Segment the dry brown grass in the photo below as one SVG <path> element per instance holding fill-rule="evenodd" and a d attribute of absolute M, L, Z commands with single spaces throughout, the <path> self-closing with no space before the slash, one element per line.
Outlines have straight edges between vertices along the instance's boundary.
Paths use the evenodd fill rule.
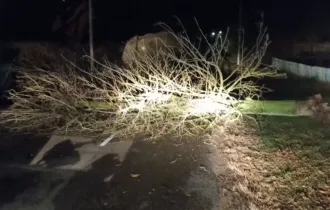
<path fill-rule="evenodd" d="M 221 201 L 223 205 L 224 209 L 270 209 L 329 209 L 330 203 L 330 167 L 329 163 L 330 159 L 329 152 L 323 150 L 325 146 L 329 148 L 330 143 L 327 137 L 320 137 L 325 134 L 324 127 L 318 127 L 317 134 L 323 129 L 323 133 L 318 136 L 310 133 L 314 128 L 305 130 L 299 133 L 293 127 L 301 129 L 301 119 L 296 120 L 292 120 L 291 127 L 287 124 L 275 125 L 276 131 L 269 128 L 262 127 L 261 129 L 268 129 L 267 131 L 259 130 L 259 128 L 243 125 L 226 129 L 226 132 L 221 132 L 213 136 L 214 141 L 218 141 L 218 147 L 221 154 L 227 161 L 227 165 L 228 169 L 223 174 L 219 174 L 220 189 L 222 190 L 222 196 Z M 266 141 L 272 138 L 271 133 L 276 136 L 277 140 L 284 143 L 279 143 L 271 149 Z M 270 117 L 268 123 L 280 123 Z M 298 147 L 298 145 L 305 141 L 306 145 Z M 308 124 L 313 123 L 311 120 L 306 118 Z M 283 140 L 278 140 L 282 136 Z M 224 139 L 224 133 L 227 133 Z"/>

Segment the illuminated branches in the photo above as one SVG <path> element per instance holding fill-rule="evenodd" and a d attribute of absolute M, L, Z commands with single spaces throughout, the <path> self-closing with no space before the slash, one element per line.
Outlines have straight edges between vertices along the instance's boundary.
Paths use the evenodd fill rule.
<path fill-rule="evenodd" d="M 243 115 L 237 108 L 239 101 L 234 97 L 233 93 L 238 90 L 246 97 L 259 95 L 263 89 L 248 79 L 258 78 L 278 75 L 271 69 L 261 66 L 261 60 L 267 48 L 269 41 L 265 29 L 260 30 L 256 46 L 246 53 L 241 66 L 235 66 L 228 76 L 224 76 L 221 68 L 223 60 L 221 53 L 227 36 L 217 40 L 214 44 L 207 43 L 212 50 L 207 54 L 202 52 L 190 40 L 186 34 L 176 35 L 168 26 L 163 25 L 177 40 L 180 45 L 180 55 L 175 54 L 173 50 L 159 50 L 156 55 L 140 54 L 131 66 L 123 67 L 113 65 L 109 63 L 98 63 L 98 69 L 92 72 L 79 68 L 75 64 L 68 62 L 59 68 L 58 64 L 48 65 L 48 69 L 22 69 L 19 77 L 20 91 L 11 91 L 10 98 L 14 103 L 8 110 L 1 112 L 1 121 L 6 125 L 15 130 L 45 130 L 61 133 L 83 133 L 87 135 L 116 133 L 118 135 L 133 135 L 141 132 L 150 134 L 154 137 L 167 133 L 177 132 L 181 134 L 195 134 L 211 130 L 213 126 L 219 123 L 227 123 L 238 119 Z"/>

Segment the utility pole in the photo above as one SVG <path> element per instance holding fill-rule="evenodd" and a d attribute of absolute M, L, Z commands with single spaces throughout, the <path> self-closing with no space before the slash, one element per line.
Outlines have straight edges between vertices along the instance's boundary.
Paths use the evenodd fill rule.
<path fill-rule="evenodd" d="M 90 67 L 91 71 L 94 70 L 94 51 L 93 34 L 93 13 L 92 0 L 88 0 L 89 2 L 88 1 L 89 7 L 88 5 L 89 9 L 89 40 L 90 56 Z"/>
<path fill-rule="evenodd" d="M 141 4 L 143 3 L 139 1 L 141 0 L 136 0 L 135 3 L 134 17 L 136 22 L 135 23 L 136 42 L 136 44 L 135 48 L 136 52 L 138 52 L 141 50 L 139 49 L 138 48 L 140 40 L 139 38 L 141 28 L 140 30 L 140 22 Z"/>
<path fill-rule="evenodd" d="M 237 59 L 237 65 L 240 65 L 241 64 L 242 54 L 241 56 L 242 48 L 241 50 L 242 46 L 241 47 L 242 43 L 242 0 L 240 0 L 239 5 L 239 20 L 238 37 L 238 42 Z"/>
<path fill-rule="evenodd" d="M 242 25 L 242 0 L 240 0 L 239 5 L 239 21 L 238 38 L 238 46 L 237 59 L 237 63 L 240 73 L 241 75 L 242 73 L 242 63 L 243 55 L 242 36 L 243 32 Z M 242 95 L 241 89 L 239 89 L 239 100 L 241 99 Z M 240 80 L 240 86 L 241 84 L 242 80 L 241 82 Z"/>

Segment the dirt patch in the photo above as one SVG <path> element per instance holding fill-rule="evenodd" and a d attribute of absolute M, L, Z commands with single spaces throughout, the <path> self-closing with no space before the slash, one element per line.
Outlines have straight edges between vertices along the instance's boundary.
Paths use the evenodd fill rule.
<path fill-rule="evenodd" d="M 253 148 L 250 142 L 245 140 L 247 132 L 241 125 L 239 130 L 237 127 L 236 129 L 220 127 L 209 137 L 211 141 L 216 143 L 216 150 L 218 154 L 218 158 L 215 160 L 221 160 L 220 164 L 218 163 L 217 177 L 220 189 L 220 202 L 221 209 L 229 210 L 240 209 L 256 209 L 256 202 L 252 195 L 254 194 L 256 190 L 251 188 L 251 180 L 247 179 L 246 177 L 251 170 L 250 165 L 246 163 L 249 162 L 254 154 Z M 215 161 L 213 165 L 217 165 Z"/>

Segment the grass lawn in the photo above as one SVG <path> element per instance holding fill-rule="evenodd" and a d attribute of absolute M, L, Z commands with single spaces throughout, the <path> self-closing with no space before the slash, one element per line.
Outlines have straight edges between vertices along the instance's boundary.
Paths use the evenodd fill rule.
<path fill-rule="evenodd" d="M 268 115 L 256 116 L 257 126 L 246 126 L 245 130 L 241 127 L 230 133 L 227 141 L 222 145 L 223 151 L 236 178 L 232 182 L 238 196 L 236 200 L 244 197 L 245 203 L 253 203 L 260 209 L 330 209 L 330 132 L 329 125 L 323 125 L 308 117 L 288 117 L 296 113 L 296 107 L 295 100 L 304 100 L 315 94 L 321 93 L 326 102 L 330 102 L 330 84 L 319 82 L 313 79 L 301 78 L 288 74 L 288 79 L 268 79 L 261 82 L 275 91 L 263 95 L 264 101 L 255 102 L 250 101 L 254 106 L 253 110 L 259 113 L 265 112 L 281 114 L 289 116 L 274 116 Z M 250 106 L 242 107 L 243 112 L 249 112 Z"/>
<path fill-rule="evenodd" d="M 290 209 L 330 209 L 330 131 L 325 125 L 321 125 L 309 118 L 305 117 L 290 117 L 268 116 L 259 119 L 260 137 L 260 149 L 264 152 L 265 158 L 273 164 L 271 170 L 265 175 L 273 178 L 272 191 L 271 189 L 270 194 L 278 199 L 281 208 Z"/>
<path fill-rule="evenodd" d="M 246 100 L 246 101 L 238 106 L 238 109 L 244 113 L 248 113 L 250 114 L 254 113 L 257 114 L 280 115 L 289 116 L 296 115 L 296 101 L 292 100 L 276 100 L 278 101 L 273 100 L 269 101 L 265 100 Z"/>
<path fill-rule="evenodd" d="M 308 117 L 292 117 L 272 116 L 268 116 L 259 119 L 260 133 L 264 145 L 268 150 L 281 149 L 290 149 L 299 151 L 307 157 L 311 157 L 312 154 L 312 158 L 319 157 L 325 158 L 326 157 L 330 157 L 330 130 L 327 130 L 325 125 L 322 125 Z"/>
<path fill-rule="evenodd" d="M 330 130 L 325 125 L 321 125 L 308 117 L 258 116 L 256 118 L 258 126 L 248 124 L 248 126 L 238 126 L 228 130 L 227 138 L 221 141 L 219 145 L 221 156 L 227 160 L 230 172 L 223 176 L 220 181 L 221 187 L 227 192 L 235 192 L 230 194 L 235 196 L 224 198 L 230 200 L 232 209 L 265 209 L 269 210 L 282 209 L 288 210 L 305 209 L 330 209 Z M 241 207 L 244 202 L 244 208 Z"/>

